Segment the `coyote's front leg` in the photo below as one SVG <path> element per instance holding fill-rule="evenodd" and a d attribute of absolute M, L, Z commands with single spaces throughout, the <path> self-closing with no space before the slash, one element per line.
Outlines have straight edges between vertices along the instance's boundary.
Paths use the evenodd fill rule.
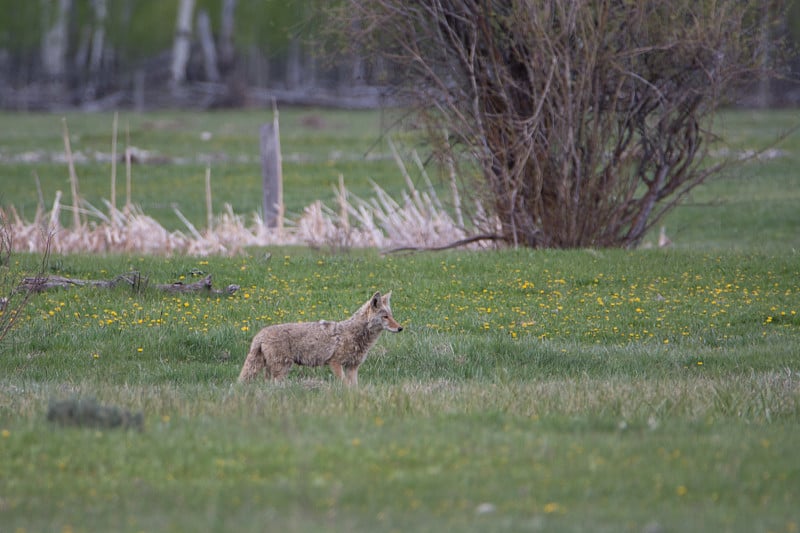
<path fill-rule="evenodd" d="M 345 377 L 345 381 L 348 385 L 353 386 L 358 386 L 358 366 L 352 366 L 348 367 L 344 367 Z"/>
<path fill-rule="evenodd" d="M 358 384 L 358 380 L 357 376 L 358 368 L 353 366 L 343 366 L 342 363 L 336 361 L 328 362 L 334 375 L 342 381 L 346 385 L 351 386 L 355 386 Z"/>
<path fill-rule="evenodd" d="M 329 365 L 332 371 L 337 378 L 344 382 L 345 381 L 345 377 L 343 373 L 343 369 L 341 363 L 334 361 L 330 361 Z"/>

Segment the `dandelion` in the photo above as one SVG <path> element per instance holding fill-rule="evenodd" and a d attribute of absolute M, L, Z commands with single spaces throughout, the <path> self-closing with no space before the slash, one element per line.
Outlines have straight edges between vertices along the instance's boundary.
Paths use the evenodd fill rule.
<path fill-rule="evenodd" d="M 554 502 L 549 502 L 544 505 L 543 511 L 547 514 L 550 514 L 558 512 L 561 510 L 561 506 L 558 503 Z"/>

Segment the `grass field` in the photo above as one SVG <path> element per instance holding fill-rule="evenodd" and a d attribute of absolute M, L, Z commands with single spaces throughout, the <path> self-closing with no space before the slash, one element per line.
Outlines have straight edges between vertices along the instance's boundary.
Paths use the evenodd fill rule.
<path fill-rule="evenodd" d="M 77 288 L 47 292 L 32 299 L 16 328 L 0 345 L 0 531 L 343 531 L 689 531 L 796 532 L 800 527 L 800 288 L 800 226 L 797 179 L 800 145 L 795 135 L 784 143 L 781 156 L 743 167 L 726 180 L 707 184 L 664 222 L 675 244 L 669 249 L 469 252 L 382 256 L 371 250 L 336 255 L 297 248 L 257 249 L 237 258 L 52 256 L 47 272 L 76 278 L 105 279 L 136 269 L 150 281 L 142 290 Z M 343 389 L 325 369 L 295 369 L 285 384 L 234 384 L 251 337 L 262 326 L 276 322 L 345 318 L 375 290 L 391 290 L 394 315 L 405 327 L 403 333 L 383 335 L 362 368 L 358 390 Z M 347 114 L 290 110 L 281 114 L 284 152 L 299 154 L 288 166 L 327 193 L 339 171 L 366 193 L 370 176 L 397 190 L 403 186 L 391 159 L 361 160 L 380 130 L 379 115 Z M 213 150 L 247 155 L 260 118 L 239 113 L 203 115 L 131 116 L 131 135 L 141 147 L 180 157 Z M 153 203 L 179 201 L 183 211 L 202 219 L 203 209 L 189 210 L 205 164 L 135 167 L 137 197 Z M 143 431 L 57 425 L 46 419 L 51 402 L 83 398 L 145 415 Z M 49 116 L 3 115 L 0 150 L 4 156 L 34 149 L 59 150 L 60 118 Z M 734 149 L 747 149 L 798 117 L 786 113 L 730 114 L 724 118 Z M 1 165 L 3 203 L 37 205 L 28 162 Z M 211 272 L 215 286 L 241 285 L 233 296 L 163 295 L 154 284 L 192 280 Z M 67 117 L 80 142 L 106 152 L 108 115 Z M 0 269 L 1 294 L 8 294 L 20 276 L 37 270 L 41 258 L 21 253 Z M 108 165 L 79 166 L 83 193 L 96 199 L 107 195 Z M 35 164 L 46 195 L 68 187 L 63 163 Z M 307 202 L 313 192 L 287 182 L 287 194 L 297 206 Z M 256 160 L 241 164 L 241 174 L 256 177 L 250 196 L 258 193 Z M 215 190 L 215 201 L 230 201 L 234 186 Z M 163 120 L 178 123 L 169 130 L 143 125 Z M 253 211 L 245 194 L 236 211 Z M 212 141 L 200 141 L 199 131 L 212 131 Z"/>
<path fill-rule="evenodd" d="M 117 153 L 122 154 L 129 136 L 131 146 L 149 152 L 156 162 L 132 165 L 132 200 L 169 229 L 186 229 L 174 214 L 172 206 L 176 205 L 198 227 L 205 221 L 205 167 L 210 164 L 215 211 L 222 211 L 223 203 L 230 203 L 236 213 L 249 214 L 259 211 L 261 203 L 261 175 L 259 153 L 259 126 L 272 120 L 272 111 L 210 113 L 168 112 L 148 114 L 120 114 Z M 341 173 L 347 186 L 355 194 L 366 197 L 371 191 L 370 179 L 394 194 L 405 187 L 381 133 L 396 117 L 372 112 L 344 112 L 309 109 L 289 109 L 279 113 L 286 211 L 291 218 L 316 199 L 330 200 Z M 39 198 L 32 173 L 38 174 L 45 203 L 49 208 L 57 191 L 62 190 L 67 199 L 70 191 L 69 176 L 63 158 L 62 115 L 20 115 L 0 112 L 0 122 L 19 126 L 0 130 L 0 160 L 4 160 L 0 205 L 14 204 L 27 220 L 34 216 Z M 110 196 L 111 163 L 107 160 L 112 148 L 112 115 L 66 114 L 72 150 L 85 156 L 76 166 L 82 197 L 104 211 L 101 200 Z M 121 206 L 125 199 L 125 169 L 121 163 L 117 171 L 117 203 Z M 65 214 L 64 225 L 71 219 Z"/>

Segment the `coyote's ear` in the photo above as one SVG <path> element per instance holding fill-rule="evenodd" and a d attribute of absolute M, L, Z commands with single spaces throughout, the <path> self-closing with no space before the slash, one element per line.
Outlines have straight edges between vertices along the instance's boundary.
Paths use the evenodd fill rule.
<path fill-rule="evenodd" d="M 381 300 L 382 298 L 383 303 L 388 305 L 389 304 L 392 292 L 391 289 L 389 292 L 382 296 Z"/>
<path fill-rule="evenodd" d="M 373 308 L 377 309 L 380 307 L 381 303 L 381 294 L 378 290 L 372 297 L 370 301 L 370 306 Z"/>

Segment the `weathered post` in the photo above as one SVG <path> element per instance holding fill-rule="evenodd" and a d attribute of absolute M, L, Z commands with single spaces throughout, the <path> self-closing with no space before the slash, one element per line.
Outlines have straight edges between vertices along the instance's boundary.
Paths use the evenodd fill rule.
<path fill-rule="evenodd" d="M 278 113 L 277 108 L 273 102 L 273 122 L 264 124 L 260 127 L 260 146 L 262 170 L 262 186 L 263 194 L 262 199 L 263 223 L 265 227 L 282 229 L 283 216 L 282 177 Z"/>

